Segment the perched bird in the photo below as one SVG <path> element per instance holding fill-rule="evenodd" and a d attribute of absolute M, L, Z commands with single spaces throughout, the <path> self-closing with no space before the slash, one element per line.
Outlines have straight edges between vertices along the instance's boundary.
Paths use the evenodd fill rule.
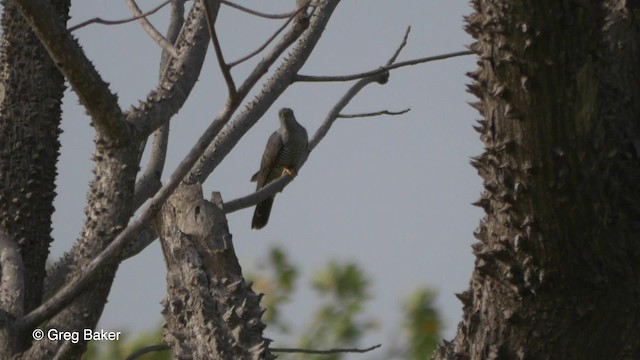
<path fill-rule="evenodd" d="M 281 176 L 283 172 L 295 173 L 296 172 L 300 162 L 306 151 L 308 143 L 308 137 L 306 129 L 296 121 L 293 111 L 288 108 L 284 108 L 279 111 L 280 128 L 271 135 L 268 141 L 262 157 L 260 169 L 250 180 L 257 182 L 256 190 L 258 190 Z M 253 215 L 252 224 L 252 229 L 261 229 L 267 224 L 271 210 L 275 195 L 257 204 Z"/>

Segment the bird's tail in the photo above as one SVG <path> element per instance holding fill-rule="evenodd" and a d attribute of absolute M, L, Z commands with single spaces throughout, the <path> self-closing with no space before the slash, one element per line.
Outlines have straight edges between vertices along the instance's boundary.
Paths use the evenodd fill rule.
<path fill-rule="evenodd" d="M 252 221 L 252 229 L 260 229 L 264 227 L 268 222 L 270 214 L 274 199 L 274 197 L 271 197 L 257 204 L 254 213 Z"/>

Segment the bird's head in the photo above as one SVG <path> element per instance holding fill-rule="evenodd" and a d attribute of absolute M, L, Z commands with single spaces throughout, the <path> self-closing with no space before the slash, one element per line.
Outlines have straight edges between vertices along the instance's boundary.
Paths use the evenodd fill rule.
<path fill-rule="evenodd" d="M 291 124 L 296 122 L 293 112 L 290 108 L 283 108 L 279 110 L 279 116 L 280 122 L 282 126 L 287 126 Z"/>

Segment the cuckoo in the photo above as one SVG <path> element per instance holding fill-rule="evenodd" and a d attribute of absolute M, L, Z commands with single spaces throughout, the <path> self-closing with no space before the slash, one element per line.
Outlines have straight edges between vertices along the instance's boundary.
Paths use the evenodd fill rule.
<path fill-rule="evenodd" d="M 295 173 L 301 160 L 305 154 L 308 143 L 308 138 L 307 131 L 296 120 L 292 110 L 288 108 L 284 108 L 279 111 L 280 128 L 272 134 L 268 140 L 261 162 L 260 169 L 250 180 L 257 183 L 256 189 L 258 190 L 281 176 L 283 172 Z M 275 195 L 274 195 L 257 204 L 255 210 L 253 217 L 252 224 L 252 229 L 261 229 L 267 224 L 270 214 Z"/>

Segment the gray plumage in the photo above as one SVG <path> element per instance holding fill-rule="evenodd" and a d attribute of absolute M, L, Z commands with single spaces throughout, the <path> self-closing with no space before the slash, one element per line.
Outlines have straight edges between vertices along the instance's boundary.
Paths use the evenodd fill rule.
<path fill-rule="evenodd" d="M 284 171 L 296 172 L 300 162 L 307 149 L 308 141 L 308 136 L 306 130 L 296 120 L 292 110 L 288 108 L 284 108 L 279 111 L 280 124 L 280 128 L 270 136 L 262 157 L 260 169 L 250 180 L 257 183 L 256 190 L 258 190 L 281 176 Z M 256 205 L 252 222 L 252 229 L 261 229 L 267 224 L 271 210 L 275 195 L 264 200 Z"/>

